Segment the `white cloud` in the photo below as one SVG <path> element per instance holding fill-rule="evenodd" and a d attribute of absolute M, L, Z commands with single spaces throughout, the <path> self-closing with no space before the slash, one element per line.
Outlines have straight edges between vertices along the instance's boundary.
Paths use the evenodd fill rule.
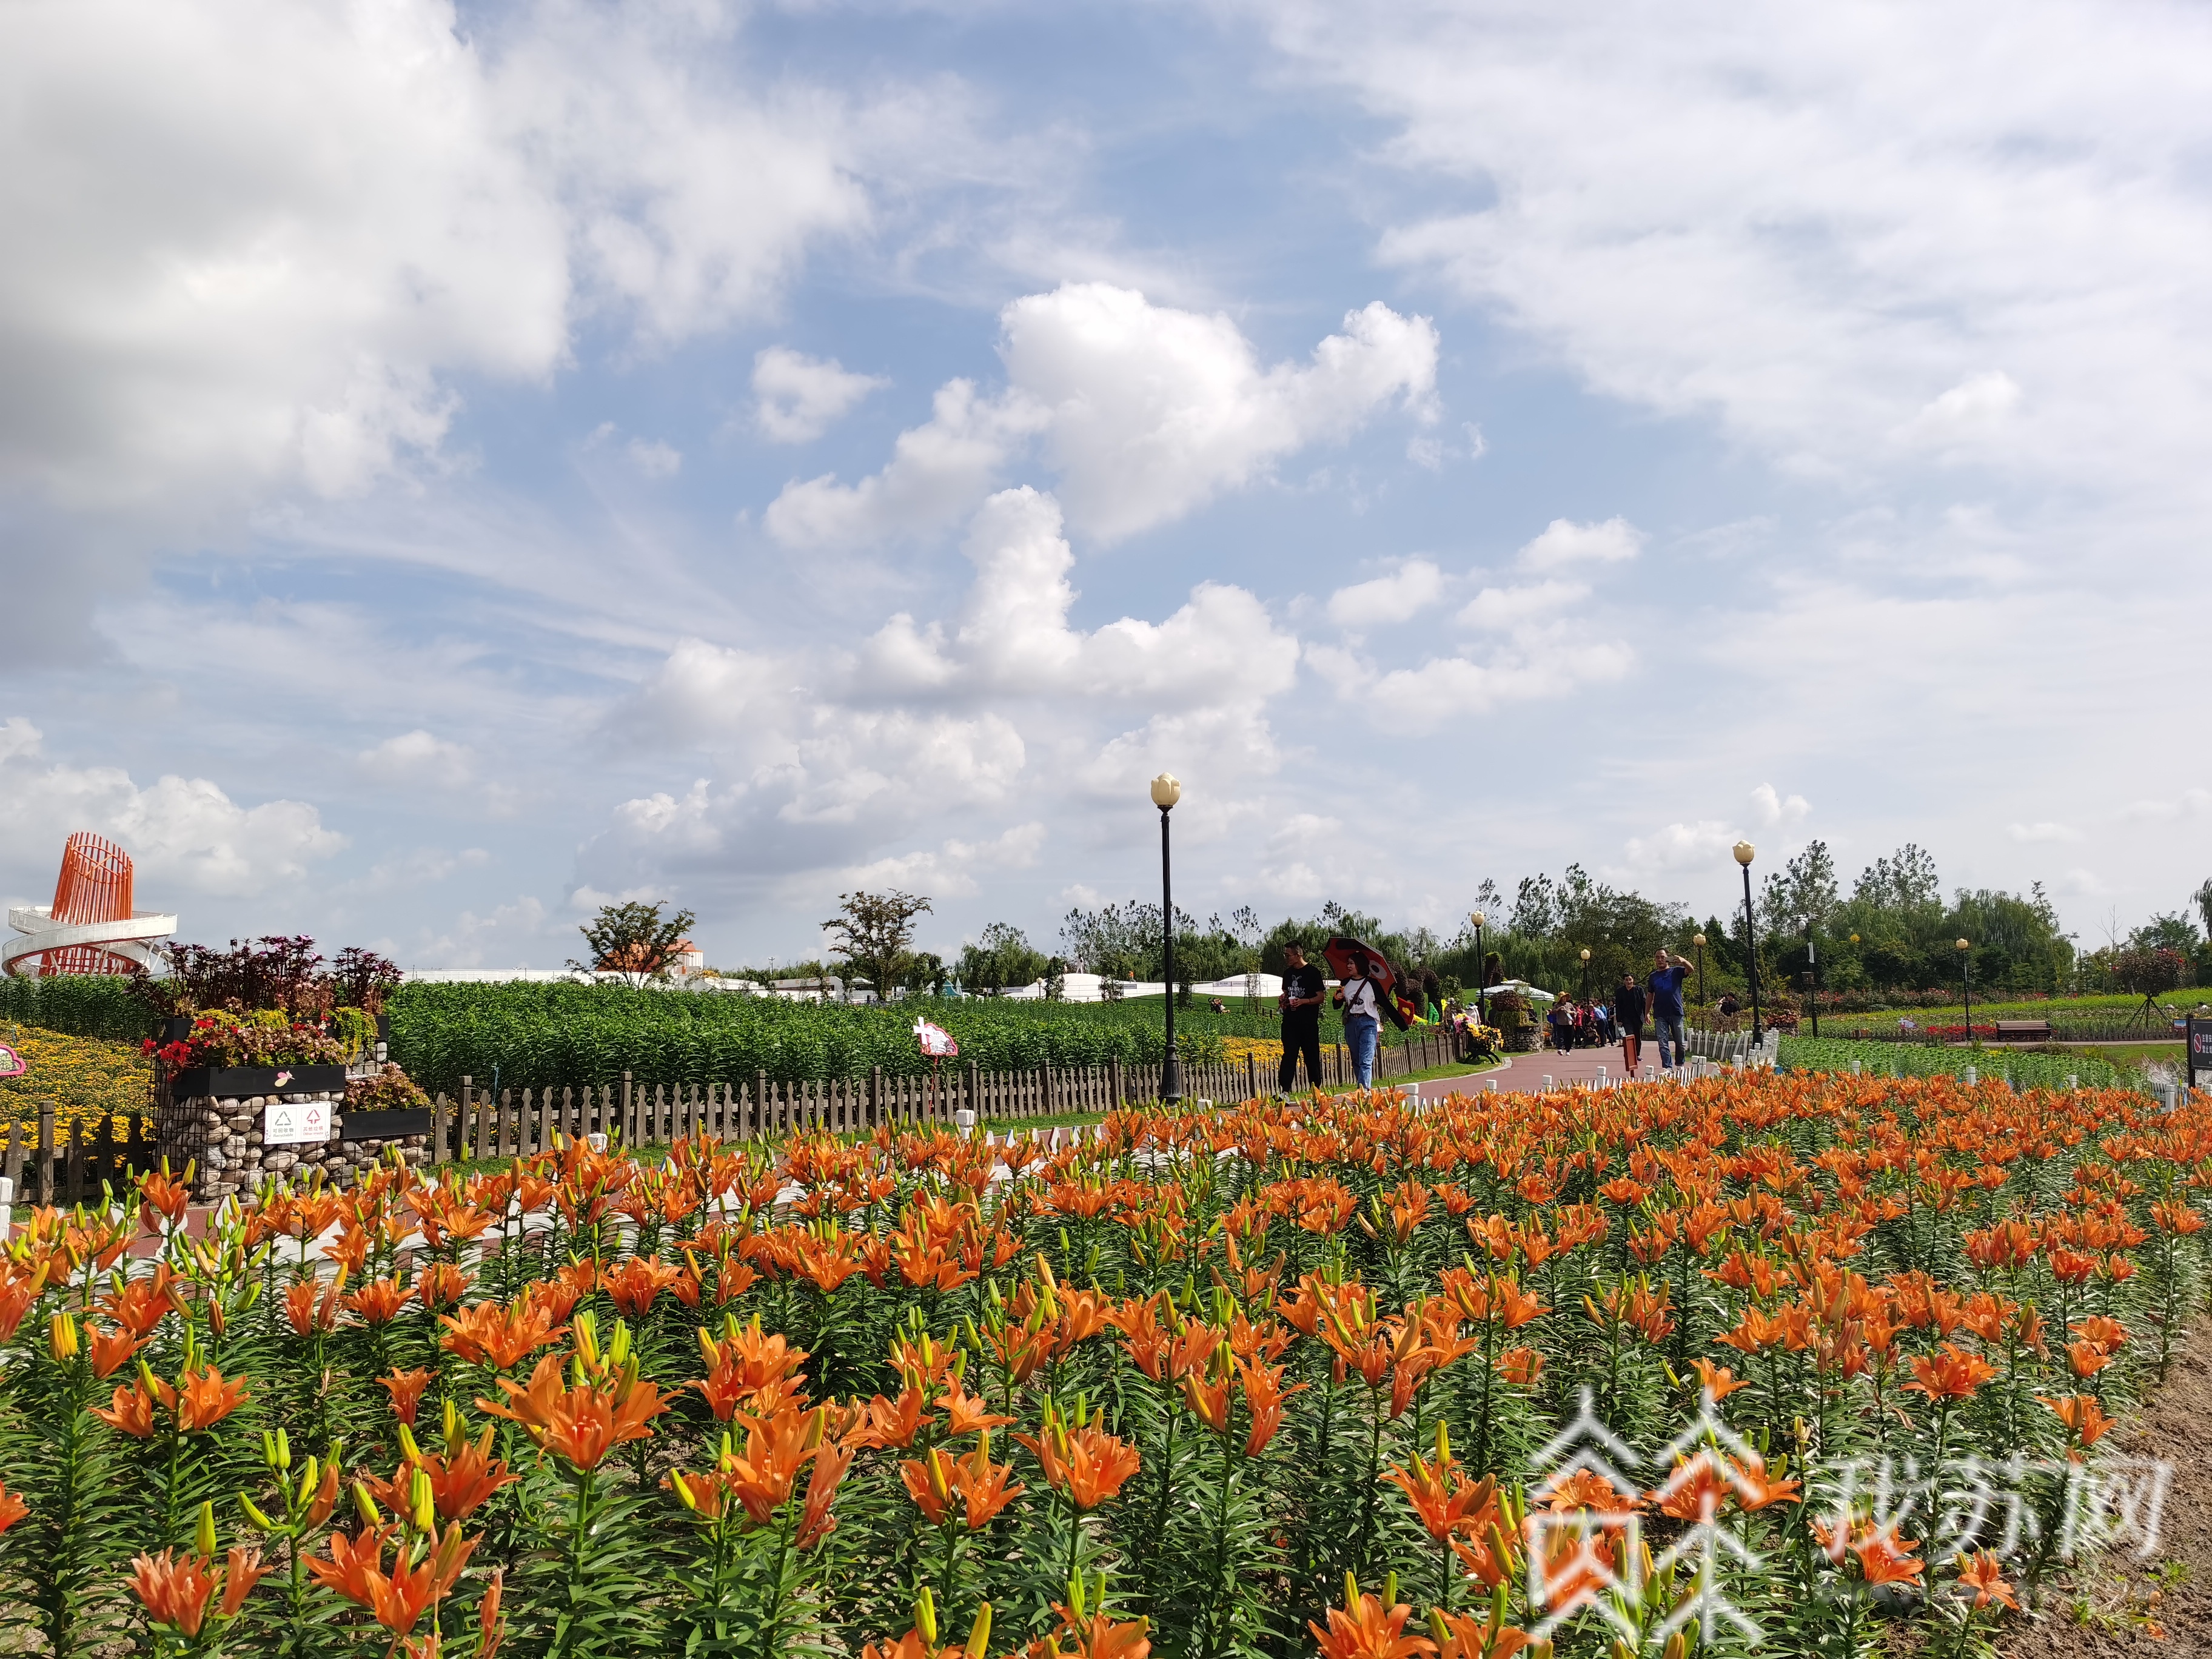
<path fill-rule="evenodd" d="M 890 384 L 887 379 L 847 371 L 836 359 L 816 359 L 780 345 L 762 349 L 757 356 L 751 385 L 756 396 L 756 418 L 762 431 L 775 442 L 801 445 L 818 438 L 872 391 Z"/>
<path fill-rule="evenodd" d="M 1382 235 L 1382 257 L 1437 272 L 1609 395 L 1674 415 L 1717 416 L 1729 434 L 1803 471 L 1858 473 L 1891 458 L 1899 426 L 1955 389 L 1970 407 L 1987 402 L 1994 365 L 2036 394 L 1998 416 L 2008 434 L 1998 463 L 2106 490 L 2203 483 L 2194 440 L 2212 415 L 2212 347 L 2192 288 L 2172 275 L 2212 264 L 2202 155 L 2212 126 L 2199 69 L 2211 40 L 2202 11 L 2180 4 L 2112 9 L 2075 0 L 1915 8 L 1859 3 L 1793 11 L 1747 32 L 1741 11 L 1712 0 L 1621 14 L 1491 0 L 1415 0 L 1382 9 L 1287 0 L 1253 11 L 1310 79 L 1346 89 L 1393 133 L 1382 154 L 1414 178 L 1406 200 L 1481 193 L 1480 207 L 1418 205 Z"/>
<path fill-rule="evenodd" d="M 1440 600 L 1445 587 L 1443 572 L 1431 561 L 1417 558 L 1407 561 L 1389 574 L 1336 590 L 1328 603 L 1328 617 L 1340 627 L 1354 629 L 1408 621 Z"/>
<path fill-rule="evenodd" d="M 1636 558 L 1645 539 L 1644 534 L 1618 515 L 1601 523 L 1578 524 L 1563 518 L 1553 520 L 1545 530 L 1518 550 L 1517 560 L 1523 568 L 1540 572 L 1587 565 L 1615 563 Z"/>
<path fill-rule="evenodd" d="M 440 969 L 526 966 L 543 967 L 582 953 L 580 935 L 571 926 L 554 921 L 542 901 L 526 894 L 483 915 L 465 908 L 448 930 L 425 932 L 403 958 L 406 966 Z"/>
<path fill-rule="evenodd" d="M 2212 792 L 2202 787 L 2194 787 L 2182 791 L 2174 799 L 2142 799 L 2130 803 L 2124 811 L 2124 817 L 2130 820 L 2171 823 L 2196 818 L 2212 810 Z"/>
<path fill-rule="evenodd" d="M 1910 444 L 1942 453 L 1954 453 L 2001 439 L 2009 421 L 2025 400 L 2022 388 L 2002 371 L 1993 371 L 1969 377 L 1931 401 L 1900 428 L 1899 436 Z"/>
<path fill-rule="evenodd" d="M 977 574 L 954 626 L 918 627 L 909 616 L 896 617 L 862 645 L 856 667 L 856 684 L 874 695 L 923 692 L 1096 697 L 1205 705 L 1261 701 L 1289 688 L 1294 678 L 1297 642 L 1277 629 L 1261 603 L 1244 589 L 1212 582 L 1200 584 L 1184 606 L 1158 624 L 1126 617 L 1086 634 L 1069 627 L 1066 615 L 1077 595 L 1067 578 L 1075 559 L 1062 533 L 1060 506 L 1052 496 L 1024 486 L 993 495 L 975 515 L 964 549 Z"/>
<path fill-rule="evenodd" d="M 389 738 L 359 754 L 358 760 L 362 770 L 375 780 L 386 784 L 457 789 L 471 784 L 476 775 L 475 756 L 469 747 L 438 738 L 426 730 L 418 729 Z"/>
<path fill-rule="evenodd" d="M 1484 588 L 1458 612 L 1455 620 L 1462 626 L 1488 630 L 1502 630 L 1514 628 L 1587 598 L 1591 591 L 1585 583 L 1547 580 L 1532 585 Z"/>
<path fill-rule="evenodd" d="M 989 841 L 974 842 L 949 838 L 939 849 L 884 857 L 850 869 L 842 878 L 854 888 L 873 891 L 887 887 L 947 897 L 973 896 L 982 890 L 976 877 L 1004 870 L 1033 868 L 1048 836 L 1043 823 L 1033 821 L 1012 827 Z"/>
<path fill-rule="evenodd" d="M 1632 837 L 1625 843 L 1628 866 L 1640 872 L 1670 872 L 1724 868 L 1731 860 L 1730 848 L 1740 837 L 1739 830 L 1716 819 L 1673 823 L 1645 837 Z"/>
<path fill-rule="evenodd" d="M 1810 812 L 1809 804 L 1804 796 L 1796 793 L 1783 798 L 1771 783 L 1762 783 L 1750 793 L 1752 810 L 1755 823 L 1766 827 L 1800 822 Z"/>
<path fill-rule="evenodd" d="M 683 456 L 679 450 L 664 441 L 657 440 L 632 439 L 625 448 L 631 465 L 641 474 L 650 480 L 663 481 L 676 477 L 681 470 Z"/>
<path fill-rule="evenodd" d="M 2008 826 L 2008 834 L 2014 841 L 2025 843 L 2075 842 L 2082 839 L 2081 832 L 2073 827 L 2058 823 L 2044 821 L 2029 823 L 2015 822 Z"/>
<path fill-rule="evenodd" d="M 958 379 L 939 390 L 929 423 L 902 432 L 885 469 L 848 487 L 829 475 L 787 485 L 763 516 L 770 532 L 789 547 L 853 547 L 940 530 L 970 509 L 1032 437 L 1042 437 L 1071 525 L 1087 536 L 1110 541 L 1185 515 L 1222 490 L 1250 483 L 1276 460 L 1316 442 L 1342 439 L 1395 401 L 1425 416 L 1432 402 L 1438 337 L 1427 319 L 1402 317 L 1378 301 L 1346 316 L 1344 331 L 1322 340 L 1308 364 L 1261 368 L 1253 349 L 1231 319 L 1153 305 L 1135 290 L 1086 283 L 1014 301 L 1000 314 L 1008 386 L 994 398 Z"/>
<path fill-rule="evenodd" d="M 459 375 L 540 382 L 563 367 L 580 318 L 609 312 L 651 346 L 762 313 L 809 246 L 863 225 L 868 210 L 842 109 L 798 85 L 757 97 L 710 67 L 732 32 L 715 6 L 605 8 L 544 0 L 462 33 L 451 0 L 308 7 L 259 0 L 222 5 L 136 4 L 133 0 L 27 0 L 0 10 L 0 100 L 12 112 L 0 149 L 0 208 L 12 254 L 0 267 L 0 481 L 70 507 L 191 515 L 294 487 L 343 496 L 446 441 Z"/>
<path fill-rule="evenodd" d="M 242 808 L 211 780 L 166 775 L 143 789 L 119 767 L 40 766 L 42 747 L 38 730 L 17 717 L 0 727 L 0 842 L 13 849 L 4 866 L 6 882 L 18 892 L 48 897 L 67 835 L 86 828 L 109 836 L 134 858 L 140 908 L 169 908 L 178 890 L 219 897 L 253 897 L 301 881 L 312 864 L 344 848 L 347 838 L 323 827 L 315 806 L 284 799 Z"/>

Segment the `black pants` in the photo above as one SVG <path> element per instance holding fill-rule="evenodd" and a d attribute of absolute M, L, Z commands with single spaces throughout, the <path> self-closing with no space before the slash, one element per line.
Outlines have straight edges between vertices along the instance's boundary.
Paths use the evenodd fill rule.
<path fill-rule="evenodd" d="M 1290 1092 L 1295 1085 L 1299 1055 L 1304 1054 L 1310 1088 L 1320 1089 L 1322 1085 L 1318 1018 L 1311 1020 L 1293 1022 L 1286 1019 L 1282 1025 L 1283 1055 L 1279 1073 L 1279 1085 L 1281 1091 Z"/>

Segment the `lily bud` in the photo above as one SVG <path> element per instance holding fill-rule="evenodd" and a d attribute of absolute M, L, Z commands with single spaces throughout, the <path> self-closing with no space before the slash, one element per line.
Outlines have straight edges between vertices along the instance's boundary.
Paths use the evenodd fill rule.
<path fill-rule="evenodd" d="M 275 1432 L 275 1446 L 276 1466 L 279 1470 L 289 1471 L 292 1462 L 287 1431 L 281 1428 Z"/>
<path fill-rule="evenodd" d="M 683 1506 L 689 1511 L 696 1512 L 699 1503 L 682 1472 L 672 1472 L 671 1477 L 672 1486 Z"/>
<path fill-rule="evenodd" d="M 1356 1611 L 1359 1605 L 1360 1591 L 1355 1574 L 1348 1569 L 1345 1575 L 1345 1595 L 1343 1606 L 1347 1612 Z"/>
<path fill-rule="evenodd" d="M 212 1559 L 216 1553 L 217 1540 L 212 1502 L 204 1500 L 200 1506 L 195 1534 L 195 1547 L 203 1559 Z"/>
<path fill-rule="evenodd" d="M 617 1318 L 612 1340 L 608 1351 L 608 1363 L 617 1369 L 623 1367 L 629 1361 L 632 1350 L 631 1333 L 624 1322 Z"/>
<path fill-rule="evenodd" d="M 599 1351 L 594 1316 L 587 1310 L 574 1316 L 571 1324 L 577 1355 L 587 1365 L 597 1368 L 599 1359 Z"/>
<path fill-rule="evenodd" d="M 938 1651 L 939 1634 L 933 1600 L 930 1589 L 925 1585 L 919 1590 L 915 1612 L 915 1629 L 922 1635 L 927 1651 L 933 1655 Z"/>
<path fill-rule="evenodd" d="M 57 1363 L 66 1364 L 76 1358 L 81 1350 L 80 1334 L 73 1316 L 65 1311 L 55 1313 L 50 1323 L 49 1347 L 51 1355 Z"/>
<path fill-rule="evenodd" d="M 398 1437 L 402 1446 L 404 1460 L 409 1462 L 419 1464 L 422 1461 L 422 1454 L 410 1426 L 404 1422 L 397 1425 Z"/>
<path fill-rule="evenodd" d="M 418 1467 L 415 1470 L 411 1485 L 410 1497 L 414 1523 L 417 1530 L 428 1533 L 434 1532 L 436 1521 L 434 1489 L 427 1471 Z"/>
<path fill-rule="evenodd" d="M 980 1605 L 971 1632 L 964 1650 L 969 1659 L 985 1659 L 988 1650 L 992 1620 L 992 1604 L 987 1601 Z"/>
<path fill-rule="evenodd" d="M 1450 1632 L 1440 1611 L 1431 1607 L 1427 1616 L 1427 1624 L 1431 1637 L 1439 1650 L 1444 1649 L 1450 1638 Z"/>
<path fill-rule="evenodd" d="M 352 1490 L 356 1508 L 364 1524 L 373 1528 L 381 1523 L 381 1514 L 370 1493 L 362 1483 L 357 1481 L 353 1484 Z"/>
<path fill-rule="evenodd" d="M 455 1449 L 462 1436 L 462 1424 L 457 1403 L 450 1397 L 444 1401 L 441 1425 L 444 1437 L 449 1450 Z"/>
<path fill-rule="evenodd" d="M 1395 1607 L 1398 1601 L 1396 1572 L 1393 1570 L 1386 1575 L 1381 1599 L 1385 1609 Z"/>
<path fill-rule="evenodd" d="M 1079 1624 L 1086 1616 L 1084 1580 L 1079 1571 L 1069 1579 L 1066 1588 L 1069 1610 L 1073 1616 L 1073 1622 Z"/>
<path fill-rule="evenodd" d="M 274 1530 L 271 1522 L 254 1504 L 250 1497 L 241 1493 L 239 1498 L 240 1504 L 250 1524 L 258 1530 L 265 1533 Z"/>

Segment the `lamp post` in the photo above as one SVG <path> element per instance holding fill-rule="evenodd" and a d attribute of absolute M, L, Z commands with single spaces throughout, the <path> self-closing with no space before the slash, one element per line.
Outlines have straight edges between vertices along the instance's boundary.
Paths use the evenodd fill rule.
<path fill-rule="evenodd" d="M 1820 992 L 1817 951 L 1813 921 L 1808 917 L 1804 923 L 1804 932 L 1808 945 L 1809 977 L 1811 988 L 1810 1008 L 1812 1035 L 1816 1040 L 1819 1036 L 1818 1012 L 1818 998 Z"/>
<path fill-rule="evenodd" d="M 1698 998 L 1701 1012 L 1709 1017 L 1709 1005 L 1703 970 L 1703 953 L 1707 939 L 1701 932 L 1692 935 L 1692 942 L 1697 958 Z"/>
<path fill-rule="evenodd" d="M 1754 1048 L 1764 1040 L 1756 963 L 1756 933 L 1749 871 L 1755 854 L 1754 846 L 1746 839 L 1735 844 L 1733 853 L 1742 871 L 1746 924 L 1747 980 L 1753 1013 L 1752 1044 Z"/>
<path fill-rule="evenodd" d="M 1485 994 L 1486 985 L 1486 959 L 1483 947 L 1484 929 L 1486 919 L 1484 912 L 1477 910 L 1470 913 L 1469 921 L 1476 934 L 1477 950 L 1477 963 L 1478 1023 L 1486 1024 L 1486 1006 Z"/>
<path fill-rule="evenodd" d="M 1591 957 L 1591 951 L 1586 947 L 1581 950 L 1579 953 L 1581 966 L 1581 1000 L 1587 1006 L 1589 1000 L 1589 966 Z"/>
<path fill-rule="evenodd" d="M 1178 1103 L 1183 1095 L 1175 1030 L 1175 1002 L 1176 988 L 1173 951 L 1174 913 L 1171 898 L 1170 814 L 1180 798 L 1180 783 L 1173 775 L 1164 772 L 1151 781 L 1150 795 L 1160 815 L 1163 896 L 1163 934 L 1165 985 L 1165 1048 L 1161 1084 L 1161 1100 L 1170 1104 Z"/>
<path fill-rule="evenodd" d="M 1971 1049 L 1973 1046 L 1971 995 L 1971 941 L 1962 936 L 1955 941 L 1955 948 L 1960 954 L 1962 971 L 1962 989 L 1964 1004 L 1966 1046 Z"/>

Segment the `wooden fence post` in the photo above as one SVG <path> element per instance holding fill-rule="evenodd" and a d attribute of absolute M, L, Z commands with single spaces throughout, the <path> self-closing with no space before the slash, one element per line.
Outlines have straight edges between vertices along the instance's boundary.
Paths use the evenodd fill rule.
<path fill-rule="evenodd" d="M 1117 1053 L 1109 1057 L 1109 1093 L 1111 1108 L 1119 1110 L 1124 1103 L 1125 1098 L 1124 1081 L 1121 1061 Z"/>
<path fill-rule="evenodd" d="M 38 1203 L 50 1206 L 55 1201 L 54 1154 L 55 1108 L 50 1099 L 40 1103 L 36 1152 L 35 1186 Z"/>
<path fill-rule="evenodd" d="M 473 1103 L 472 1077 L 465 1073 L 461 1079 L 461 1089 L 453 1145 L 453 1158 L 456 1162 L 466 1160 L 471 1143 L 471 1121 Z"/>

